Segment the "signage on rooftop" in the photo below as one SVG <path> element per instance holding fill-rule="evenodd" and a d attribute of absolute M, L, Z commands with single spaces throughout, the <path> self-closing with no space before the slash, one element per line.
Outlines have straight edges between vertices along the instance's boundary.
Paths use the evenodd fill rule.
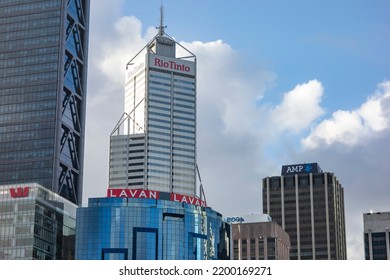
<path fill-rule="evenodd" d="M 306 163 L 302 164 L 286 165 L 282 166 L 282 170 L 281 174 L 282 176 L 299 174 L 312 173 L 321 173 L 323 172 L 317 163 Z"/>
<path fill-rule="evenodd" d="M 149 67 L 159 68 L 159 69 L 171 71 L 178 72 L 186 74 L 193 75 L 195 74 L 195 66 L 194 62 L 182 59 L 177 59 L 169 57 L 160 56 L 153 54 L 149 54 Z"/>
<path fill-rule="evenodd" d="M 173 193 L 169 193 L 151 190 L 136 189 L 116 188 L 107 188 L 107 197 L 130 198 L 158 199 L 167 200 L 184 203 L 190 204 L 198 206 L 206 207 L 206 202 L 196 197 L 181 194 Z"/>

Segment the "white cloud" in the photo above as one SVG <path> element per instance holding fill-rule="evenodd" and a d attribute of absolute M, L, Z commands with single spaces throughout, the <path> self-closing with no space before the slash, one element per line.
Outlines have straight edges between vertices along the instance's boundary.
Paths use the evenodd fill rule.
<path fill-rule="evenodd" d="M 308 143 L 316 144 L 303 152 L 290 144 L 290 137 L 282 137 L 287 133 L 299 140 L 324 112 L 320 102 L 325 92 L 321 82 L 316 80 L 301 83 L 284 94 L 280 104 L 265 104 L 257 101 L 266 93 L 269 86 L 275 79 L 275 74 L 258 67 L 248 66 L 237 51 L 221 40 L 209 42 L 181 42 L 184 46 L 197 55 L 198 68 L 197 103 L 198 162 L 208 203 L 223 215 L 255 213 L 262 212 L 261 178 L 278 174 L 282 164 L 309 161 L 318 162 L 324 170 L 334 171 L 345 188 L 348 242 L 353 249 L 354 258 L 361 258 L 359 252 L 361 237 L 361 213 L 376 205 L 388 205 L 388 191 L 386 178 L 390 149 L 386 148 L 389 136 L 383 133 L 389 125 L 390 109 L 390 81 L 380 85 L 377 93 L 370 98 L 359 109 L 351 111 L 336 111 L 331 119 L 325 120 L 314 127 L 303 143 L 308 147 Z M 124 79 L 125 64 L 145 45 L 156 31 L 153 26 L 142 36 L 142 23 L 134 17 L 125 17 L 115 21 L 113 17 L 91 33 L 91 40 L 88 89 L 84 186 L 84 205 L 88 197 L 104 196 L 108 180 L 108 156 L 109 134 L 123 111 Z M 340 139 L 358 139 L 363 131 L 366 138 L 368 149 L 339 149 Z M 355 174 L 376 174 L 374 184 L 367 177 L 362 180 Z M 373 134 L 382 135 L 377 138 L 369 138 Z M 318 146 L 328 140 L 327 146 Z M 360 162 L 357 167 L 351 163 Z M 273 146 L 267 149 L 269 142 Z"/>
<path fill-rule="evenodd" d="M 339 110 L 333 113 L 331 118 L 323 121 L 314 127 L 309 135 L 301 143 L 307 148 L 315 148 L 323 144 L 328 145 L 335 143 L 339 143 L 347 145 L 353 145 L 357 143 L 367 141 L 368 138 L 375 136 L 374 132 L 379 132 L 389 127 L 389 122 L 390 82 L 386 81 L 379 85 L 376 93 L 357 109 L 350 111 L 345 111 Z"/>
<path fill-rule="evenodd" d="M 297 85 L 294 89 L 284 94 L 283 101 L 273 109 L 270 111 L 270 118 L 272 126 L 278 131 L 289 130 L 295 132 L 299 132 L 309 127 L 312 123 L 315 120 L 325 112 L 320 106 L 321 98 L 323 94 L 323 86 L 318 80 L 312 80 L 306 83 Z"/>

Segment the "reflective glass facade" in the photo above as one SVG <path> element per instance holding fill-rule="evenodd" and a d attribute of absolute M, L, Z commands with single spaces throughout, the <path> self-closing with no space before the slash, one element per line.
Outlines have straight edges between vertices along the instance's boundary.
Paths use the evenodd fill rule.
<path fill-rule="evenodd" d="M 81 204 L 82 197 L 83 150 L 85 113 L 89 7 L 89 0 L 1 0 L 0 5 L 0 168 L 0 184 L 26 183 L 35 182 L 77 204 Z"/>
<path fill-rule="evenodd" d="M 292 175 L 268 177 L 263 179 L 263 212 L 269 214 L 275 222 L 279 223 L 282 227 L 290 236 L 291 244 L 290 259 L 296 260 L 315 259 L 321 260 L 328 259 L 335 260 L 347 258 L 345 228 L 344 197 L 343 188 L 333 173 L 297 173 Z"/>
<path fill-rule="evenodd" d="M 111 138 L 110 170 L 109 187 L 114 188 L 128 187 L 180 193 L 188 195 L 196 195 L 196 59 L 194 55 L 185 49 L 171 38 L 163 34 L 159 34 L 127 64 L 125 96 L 125 112 L 123 117 L 115 128 Z M 176 56 L 176 47 L 183 53 L 181 57 Z"/>
<path fill-rule="evenodd" d="M 72 260 L 75 256 L 75 242 L 76 210 L 77 206 L 69 201 L 39 185 L 35 184 L 25 184 L 0 186 L 0 259 L 15 260 Z"/>
<path fill-rule="evenodd" d="M 221 215 L 210 208 L 202 207 L 184 203 L 160 199 L 126 198 L 90 198 L 88 207 L 77 209 L 76 259 L 96 260 L 107 259 L 156 260 L 195 260 L 230 259 L 229 249 L 230 239 L 230 225 L 224 222 Z"/>

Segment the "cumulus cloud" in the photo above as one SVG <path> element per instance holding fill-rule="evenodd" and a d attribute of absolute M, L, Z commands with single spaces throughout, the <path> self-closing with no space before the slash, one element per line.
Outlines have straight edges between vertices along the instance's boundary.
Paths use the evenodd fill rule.
<path fill-rule="evenodd" d="M 294 132 L 299 132 L 305 129 L 309 126 L 320 116 L 325 112 L 320 105 L 321 99 L 324 90 L 322 84 L 316 80 L 312 80 L 306 83 L 297 85 L 294 89 L 284 94 L 283 101 L 273 109 L 271 110 L 270 114 L 271 122 L 275 128 L 280 131 L 286 130 L 290 130 Z"/>
<path fill-rule="evenodd" d="M 339 110 L 333 113 L 331 118 L 324 120 L 313 128 L 309 136 L 307 136 L 301 143 L 307 148 L 315 148 L 321 145 L 330 145 L 334 143 L 341 143 L 347 145 L 353 145 L 359 142 L 367 141 L 367 138 L 374 137 L 373 132 L 379 132 L 389 127 L 389 120 L 390 86 L 390 82 L 387 81 L 380 84 L 375 94 L 367 99 L 365 103 L 361 105 L 358 109 L 350 111 L 345 111 Z"/>
<path fill-rule="evenodd" d="M 206 42 L 179 42 L 196 55 L 198 64 L 197 103 L 198 162 L 208 204 L 223 215 L 256 213 L 262 212 L 261 179 L 267 176 L 279 175 L 281 165 L 309 161 L 318 162 L 324 170 L 335 172 L 345 188 L 348 242 L 353 251 L 353 258 L 361 258 L 361 221 L 360 213 L 368 210 L 370 204 L 385 205 L 388 201 L 380 198 L 387 192 L 386 183 L 388 161 L 390 151 L 388 147 L 390 110 L 390 82 L 384 82 L 378 88 L 377 92 L 356 110 L 334 112 L 331 118 L 315 123 L 326 113 L 321 104 L 325 87 L 317 80 L 305 81 L 285 93 L 278 104 L 266 104 L 261 100 L 276 78 L 276 74 L 248 63 L 235 49 L 221 40 Z M 91 29 L 91 40 L 88 89 L 84 186 L 84 206 L 88 197 L 104 196 L 108 180 L 108 155 L 109 135 L 123 111 L 125 65 L 157 33 L 154 27 L 147 29 L 146 34 L 142 34 L 142 24 L 136 17 L 123 17 L 117 20 L 118 7 L 109 9 L 108 15 L 101 11 L 102 16 L 107 17 L 112 14 L 99 28 Z M 292 138 L 300 140 L 307 149 L 303 151 L 289 144 Z M 359 179 L 356 174 L 375 174 L 375 182 Z M 354 145 L 349 151 L 339 145 Z M 363 137 L 368 148 L 362 149 Z M 349 165 L 359 161 L 359 165 Z M 289 137 L 282 137 L 288 133 Z"/>

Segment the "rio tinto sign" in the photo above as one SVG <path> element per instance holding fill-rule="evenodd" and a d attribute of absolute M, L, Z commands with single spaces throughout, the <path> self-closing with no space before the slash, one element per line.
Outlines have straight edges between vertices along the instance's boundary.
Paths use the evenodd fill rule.
<path fill-rule="evenodd" d="M 174 193 L 168 193 L 151 190 L 135 189 L 127 189 L 107 188 L 107 197 L 130 198 L 139 198 L 156 199 L 160 199 L 173 201 L 177 202 L 190 204 L 198 206 L 206 207 L 206 202 L 196 197 L 185 195 Z"/>
<path fill-rule="evenodd" d="M 149 67 L 152 67 L 170 71 L 173 71 L 187 74 L 194 75 L 195 73 L 195 64 L 194 62 L 166 57 L 158 56 L 153 54 L 149 54 Z"/>

